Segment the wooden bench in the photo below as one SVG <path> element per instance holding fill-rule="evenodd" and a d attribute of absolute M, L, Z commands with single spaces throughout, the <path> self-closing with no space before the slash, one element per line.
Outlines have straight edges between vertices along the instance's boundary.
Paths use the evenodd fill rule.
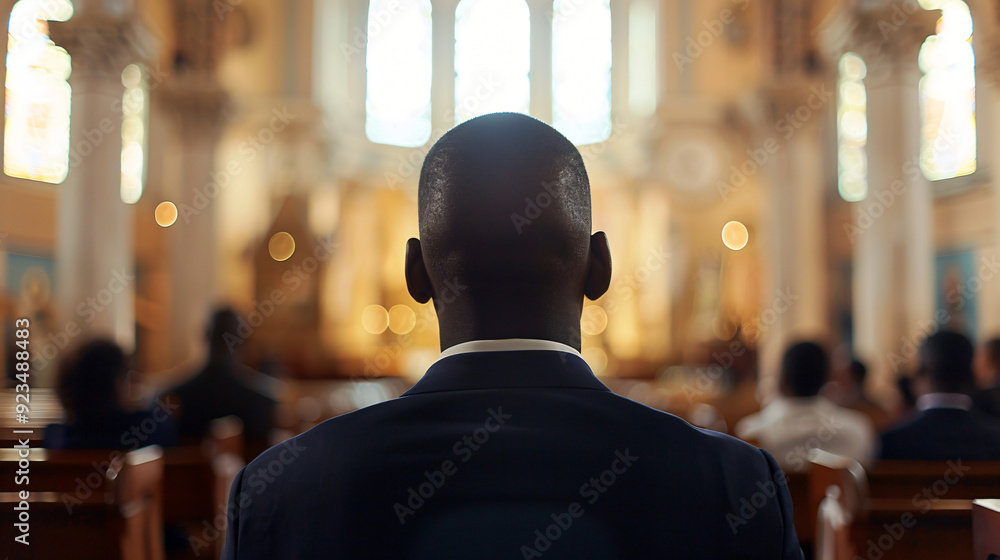
<path fill-rule="evenodd" d="M 17 551 L 18 557 L 30 559 L 75 558 L 83 560 L 164 560 L 161 513 L 162 505 L 163 459 L 160 447 L 152 446 L 127 453 L 102 451 L 51 451 L 31 448 L 28 459 L 28 484 L 19 486 L 14 479 L 21 459 L 16 449 L 0 449 L 0 502 L 3 508 L 19 506 L 21 501 L 20 491 L 27 489 L 30 493 L 27 502 L 29 520 L 28 545 Z"/>
<path fill-rule="evenodd" d="M 876 558 L 880 560 L 963 559 L 973 559 L 972 509 L 973 499 L 1000 496 L 1000 462 L 962 462 L 886 461 L 877 465 L 867 473 L 852 461 L 827 454 L 817 453 L 810 456 L 813 466 L 810 487 L 814 496 L 834 488 L 840 512 L 848 515 L 850 526 L 850 543 L 847 551 L 841 546 L 825 558 Z M 817 538 L 817 558 L 822 558 L 822 539 Z M 821 527 L 827 520 L 820 514 L 817 519 Z M 830 538 L 840 539 L 832 533 Z"/>
<path fill-rule="evenodd" d="M 974 500 L 972 509 L 973 529 L 973 547 L 975 560 L 995 560 L 1000 559 L 1000 499 L 984 499 L 982 500 Z"/>
<path fill-rule="evenodd" d="M 165 488 L 170 489 L 164 500 L 164 522 L 183 531 L 188 541 L 187 547 L 170 555 L 171 560 L 200 559 L 219 556 L 225 539 L 226 510 L 229 490 L 236 475 L 245 464 L 242 458 L 243 446 L 242 424 L 237 417 L 228 417 L 215 420 L 210 424 L 208 436 L 199 447 L 168 448 L 165 452 Z"/>

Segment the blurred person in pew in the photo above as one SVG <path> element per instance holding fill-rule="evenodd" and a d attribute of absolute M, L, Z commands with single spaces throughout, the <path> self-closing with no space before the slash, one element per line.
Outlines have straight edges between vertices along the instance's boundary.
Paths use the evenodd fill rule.
<path fill-rule="evenodd" d="M 251 459 L 270 445 L 269 435 L 275 423 L 277 380 L 239 363 L 236 353 L 241 345 L 232 343 L 239 340 L 239 318 L 233 310 L 223 307 L 212 314 L 206 333 L 208 356 L 206 362 L 191 379 L 167 391 L 166 396 L 179 402 L 180 407 L 177 413 L 180 436 L 185 442 L 195 444 L 206 436 L 212 420 L 227 416 L 236 416 L 243 422 L 246 456 Z"/>
<path fill-rule="evenodd" d="M 505 559 L 514 558 L 658 558 L 801 559 L 787 484 L 771 455 L 724 434 L 698 429 L 676 417 L 616 395 L 598 380 L 580 354 L 582 298 L 597 299 L 607 291 L 611 278 L 610 248 L 604 232 L 592 232 L 589 180 L 579 150 L 555 129 L 525 114 L 495 113 L 468 120 L 445 134 L 426 155 L 418 184 L 419 239 L 408 239 L 404 271 L 409 294 L 420 304 L 433 300 L 438 318 L 442 356 L 404 396 L 336 417 L 260 455 L 237 476 L 230 493 L 230 520 L 223 559 L 234 560 L 309 558 Z M 754 500 L 753 512 L 740 509 L 741 501 Z"/>
<path fill-rule="evenodd" d="M 801 342 L 791 346 L 783 357 L 780 373 L 779 396 L 765 406 L 761 411 L 742 420 L 736 427 L 736 435 L 743 439 L 752 440 L 773 454 L 783 468 L 798 472 L 808 466 L 808 452 L 815 448 L 852 458 L 866 465 L 873 460 L 875 452 L 875 432 L 871 421 L 862 413 L 839 406 L 819 393 L 828 379 L 829 361 L 823 348 L 812 342 Z"/>
<path fill-rule="evenodd" d="M 978 383 L 982 388 L 973 395 L 974 405 L 981 411 L 995 418 L 1000 419 L 1000 338 L 993 338 L 982 344 L 975 358 L 975 372 Z"/>
<path fill-rule="evenodd" d="M 892 421 L 892 417 L 881 405 L 869 398 L 865 390 L 865 383 L 867 376 L 867 368 L 864 363 L 855 358 L 850 358 L 847 363 L 838 369 L 838 385 L 840 389 L 837 401 L 839 405 L 862 413 L 870 419 L 876 431 L 884 430 Z"/>
<path fill-rule="evenodd" d="M 918 356 L 919 365 L 913 379 L 913 389 L 918 396 L 915 415 L 881 435 L 881 459 L 931 460 L 1000 460 L 1000 424 L 973 408 L 973 402 L 969 394 L 975 385 L 972 368 L 974 349 L 968 338 L 956 332 L 942 331 L 929 336 L 921 346 Z"/>
<path fill-rule="evenodd" d="M 159 400 L 150 410 L 129 411 L 123 401 L 127 386 L 128 360 L 121 348 L 113 342 L 106 340 L 95 340 L 84 344 L 60 363 L 57 380 L 57 394 L 65 410 L 65 423 L 48 425 L 44 434 L 43 447 L 53 449 L 136 449 L 150 445 L 172 446 L 179 443 L 169 404 Z"/>

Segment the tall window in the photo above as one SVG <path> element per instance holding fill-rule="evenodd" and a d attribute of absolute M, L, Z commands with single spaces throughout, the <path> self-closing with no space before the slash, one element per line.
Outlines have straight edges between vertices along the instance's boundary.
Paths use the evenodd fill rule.
<path fill-rule="evenodd" d="M 148 108 L 148 94 L 146 90 L 143 70 L 138 64 L 129 64 L 122 73 L 122 82 L 125 87 L 122 102 L 122 127 L 121 178 L 120 195 L 123 202 L 131 204 L 138 202 L 144 189 L 145 175 L 146 132 Z"/>
<path fill-rule="evenodd" d="M 14 5 L 10 15 L 7 60 L 4 141 L 4 171 L 7 175 L 52 183 L 61 183 L 66 177 L 69 167 L 69 142 L 71 99 L 71 89 L 67 81 L 71 72 L 71 63 L 69 54 L 50 40 L 48 33 L 48 21 L 67 21 L 73 14 L 73 6 L 69 0 L 21 0 Z"/>
<path fill-rule="evenodd" d="M 842 56 L 839 65 L 838 107 L 838 187 L 841 197 L 845 200 L 851 202 L 863 200 L 868 194 L 866 145 L 867 141 L 867 98 L 863 80 L 866 75 L 866 65 L 860 57 L 853 53 L 847 53 Z"/>
<path fill-rule="evenodd" d="M 609 137 L 611 130 L 610 99 L 612 54 L 611 49 L 611 25 L 610 0 L 555 0 L 552 31 L 553 81 L 553 126 L 575 144 L 585 144 L 603 141 Z"/>
<path fill-rule="evenodd" d="M 658 71 L 656 54 L 657 50 L 656 23 L 657 19 L 656 4 L 655 0 L 632 0 L 629 9 L 629 61 L 628 65 L 629 83 L 629 106 L 632 114 L 639 117 L 647 117 L 655 113 L 657 100 L 657 79 Z"/>
<path fill-rule="evenodd" d="M 939 180 L 971 174 L 976 170 L 977 145 L 975 111 L 975 57 L 972 46 L 973 23 L 968 6 L 962 0 L 921 0 L 920 5 L 927 9 L 942 9 L 942 15 L 938 22 L 936 34 L 926 38 L 919 52 L 919 65 L 924 74 L 919 86 L 922 117 L 920 164 L 923 174 L 930 180 Z"/>
<path fill-rule="evenodd" d="M 371 0 L 369 5 L 367 57 L 366 134 L 372 142 L 411 147 L 420 146 L 427 142 L 431 133 L 432 28 L 430 0 Z"/>
<path fill-rule="evenodd" d="M 483 114 L 502 111 L 529 113 L 530 27 L 529 9 L 524 0 L 462 0 L 456 8 L 455 47 L 455 120 L 457 124 Z"/>

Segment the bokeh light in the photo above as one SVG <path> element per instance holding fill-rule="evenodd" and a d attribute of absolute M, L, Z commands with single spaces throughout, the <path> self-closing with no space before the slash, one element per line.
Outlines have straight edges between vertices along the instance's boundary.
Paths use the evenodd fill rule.
<path fill-rule="evenodd" d="M 723 226 L 722 233 L 722 238 L 723 242 L 729 249 L 736 250 L 740 250 L 745 247 L 748 242 L 749 236 L 748 231 L 745 225 L 738 221 L 730 221 Z"/>
<path fill-rule="evenodd" d="M 605 372 L 608 364 L 608 358 L 607 354 L 602 348 L 596 347 L 592 347 L 590 348 L 585 348 L 582 352 L 582 356 L 596 376 Z"/>
<path fill-rule="evenodd" d="M 391 331 L 397 334 L 407 334 L 415 327 L 416 321 L 416 317 L 415 313 L 409 306 L 400 304 L 392 307 L 388 313 L 388 324 Z"/>
<path fill-rule="evenodd" d="M 171 226 L 176 222 L 178 215 L 178 211 L 176 205 L 169 201 L 164 201 L 158 204 L 154 212 L 154 217 L 157 224 L 165 228 Z"/>
<path fill-rule="evenodd" d="M 608 317 L 604 309 L 598 305 L 588 305 L 583 310 L 581 320 L 581 331 L 586 335 L 599 335 L 606 329 L 608 322 Z"/>
<path fill-rule="evenodd" d="M 363 312 L 361 319 L 363 328 L 368 332 L 372 334 L 380 334 L 388 328 L 390 322 L 389 313 L 382 305 L 373 304 L 366 307 Z"/>
<path fill-rule="evenodd" d="M 281 262 L 287 260 L 293 255 L 295 248 L 295 242 L 293 237 L 287 232 L 278 232 L 271 237 L 268 246 L 270 256 L 276 261 Z"/>

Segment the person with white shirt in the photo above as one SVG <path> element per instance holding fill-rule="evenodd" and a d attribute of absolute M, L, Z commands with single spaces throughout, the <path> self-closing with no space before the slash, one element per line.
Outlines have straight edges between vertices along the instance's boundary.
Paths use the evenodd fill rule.
<path fill-rule="evenodd" d="M 735 433 L 740 438 L 754 442 L 773 454 L 783 469 L 797 472 L 808 468 L 808 452 L 817 448 L 854 459 L 868 465 L 875 456 L 875 433 L 870 419 L 862 413 L 839 406 L 819 393 L 829 374 L 829 361 L 823 348 L 813 342 L 801 342 L 790 347 L 783 358 L 780 374 L 780 395 L 756 414 L 747 417 L 737 424 Z"/>
<path fill-rule="evenodd" d="M 589 182 L 580 153 L 565 137 L 543 122 L 521 114 L 499 113 L 471 119 L 449 131 L 428 151 L 419 180 L 419 239 L 408 239 L 404 271 L 409 294 L 419 303 L 435 302 L 442 355 L 404 396 L 331 419 L 258 457 L 239 474 L 231 490 L 224 560 L 304 558 L 369 559 L 571 559 L 706 558 L 800 560 L 789 493 L 781 471 L 771 455 L 727 435 L 698 429 L 678 418 L 614 394 L 598 380 L 580 355 L 580 322 L 583 298 L 597 299 L 608 290 L 611 278 L 611 252 L 604 232 L 592 232 Z"/>
<path fill-rule="evenodd" d="M 882 434 L 880 458 L 914 460 L 1000 460 L 1000 424 L 974 408 L 972 398 L 968 395 L 974 388 L 974 376 L 972 368 L 974 349 L 968 338 L 958 332 L 942 331 L 929 336 L 923 343 L 919 351 L 919 365 L 913 380 L 914 389 L 918 395 L 916 416 Z"/>

